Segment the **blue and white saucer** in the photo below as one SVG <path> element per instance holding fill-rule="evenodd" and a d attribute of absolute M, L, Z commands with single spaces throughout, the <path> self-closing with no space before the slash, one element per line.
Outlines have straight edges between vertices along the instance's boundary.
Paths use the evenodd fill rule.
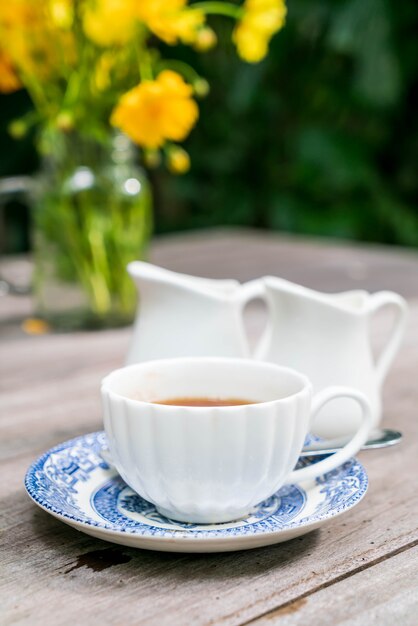
<path fill-rule="evenodd" d="M 210 525 L 200 525 L 175 522 L 161 516 L 151 504 L 132 491 L 117 474 L 116 470 L 105 462 L 100 453 L 108 447 L 104 432 L 96 432 L 65 442 L 51 449 L 33 463 L 26 474 L 25 485 L 29 495 L 37 505 L 64 522 L 92 536 L 119 544 L 146 549 L 179 552 L 216 552 L 249 549 L 285 541 L 314 530 L 332 518 L 349 510 L 359 502 L 367 490 L 368 480 L 364 467 L 354 457 L 339 468 L 317 479 L 284 487 L 268 499 L 255 507 L 248 517 L 234 522 Z M 303 458 L 303 464 L 316 462 L 322 457 Z"/>

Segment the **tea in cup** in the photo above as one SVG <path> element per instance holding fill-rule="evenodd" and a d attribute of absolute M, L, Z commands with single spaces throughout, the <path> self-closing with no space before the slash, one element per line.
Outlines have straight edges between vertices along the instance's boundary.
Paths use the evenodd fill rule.
<path fill-rule="evenodd" d="M 284 484 L 313 479 L 336 468 L 356 453 L 366 440 L 372 419 L 369 402 L 362 393 L 350 388 L 334 387 L 324 389 L 312 397 L 312 386 L 308 378 L 295 370 L 270 363 L 242 359 L 195 357 L 151 361 L 130 366 L 114 371 L 103 380 L 101 389 L 104 413 L 104 424 L 113 461 L 123 480 L 141 496 L 155 505 L 160 514 L 178 521 L 194 523 L 218 523 L 231 521 L 246 516 L 255 505 L 271 496 Z M 351 398 L 361 406 L 362 418 L 356 433 L 340 451 L 310 466 L 294 469 L 315 416 L 324 404 L 339 397 Z"/>

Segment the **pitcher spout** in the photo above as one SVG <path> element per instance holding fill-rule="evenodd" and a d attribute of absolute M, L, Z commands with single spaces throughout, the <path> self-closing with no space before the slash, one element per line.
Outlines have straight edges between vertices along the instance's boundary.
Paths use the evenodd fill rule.
<path fill-rule="evenodd" d="M 238 281 L 231 279 L 210 279 L 193 276 L 180 273 L 149 263 L 141 261 L 133 261 L 127 265 L 127 270 L 139 289 L 146 283 L 151 283 L 176 287 L 204 295 L 222 296 L 226 296 L 232 293 L 240 286 Z"/>
<path fill-rule="evenodd" d="M 331 293 L 321 292 L 289 281 L 275 276 L 265 276 L 263 282 L 267 292 L 271 293 L 275 292 L 280 293 L 282 299 L 287 294 L 295 299 L 298 298 L 306 305 L 315 303 L 349 313 L 367 314 L 369 305 L 370 294 L 366 290 L 358 289 L 335 293 Z"/>

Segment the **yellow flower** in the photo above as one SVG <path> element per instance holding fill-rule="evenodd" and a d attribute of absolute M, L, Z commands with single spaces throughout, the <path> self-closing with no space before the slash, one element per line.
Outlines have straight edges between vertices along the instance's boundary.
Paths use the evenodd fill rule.
<path fill-rule="evenodd" d="M 12 1 L 1 4 L 0 15 L 0 21 L 1 39 L 3 47 L 5 48 L 14 66 L 21 70 L 26 71 L 33 68 L 32 55 L 33 46 L 32 42 L 34 38 L 37 38 L 38 24 L 39 23 L 37 11 L 26 3 L 22 1 Z M 28 39 L 29 29 L 31 22 L 33 25 L 33 35 Z"/>
<path fill-rule="evenodd" d="M 170 171 L 175 174 L 183 174 L 189 171 L 190 167 L 190 158 L 188 153 L 182 148 L 177 146 L 171 148 L 168 153 L 167 160 L 167 164 Z"/>
<path fill-rule="evenodd" d="M 35 335 L 40 335 L 47 334 L 51 329 L 47 322 L 41 319 L 35 318 L 28 318 L 22 322 L 22 330 L 28 334 Z"/>
<path fill-rule="evenodd" d="M 193 89 L 184 80 L 179 74 L 170 70 L 165 70 L 159 74 L 156 80 L 145 80 L 121 97 L 111 116 L 111 123 L 122 130 L 134 141 L 141 146 L 147 148 L 157 148 L 163 145 L 166 140 L 181 141 L 188 135 L 198 118 L 198 108 L 196 103 L 192 98 Z"/>
<path fill-rule="evenodd" d="M 11 93 L 21 88 L 21 84 L 17 75 L 16 74 L 11 60 L 8 56 L 4 51 L 0 50 L 0 93 Z"/>
<path fill-rule="evenodd" d="M 122 45 L 128 42 L 134 34 L 137 17 L 136 0 L 98 0 L 88 3 L 85 9 L 83 17 L 83 27 L 86 34 L 93 42 L 101 46 Z"/>
<path fill-rule="evenodd" d="M 236 27 L 233 34 L 233 40 L 237 47 L 238 52 L 241 58 L 250 63 L 255 63 L 263 59 L 267 55 L 269 42 L 273 35 L 283 27 L 287 11 L 284 0 L 246 0 L 244 4 L 244 15 Z"/>
<path fill-rule="evenodd" d="M 175 44 L 179 40 L 187 44 L 193 43 L 195 41 L 199 27 L 203 25 L 205 17 L 202 11 L 187 7 L 187 0 L 137 0 L 137 14 L 139 18 L 155 35 L 168 44 Z"/>
<path fill-rule="evenodd" d="M 71 28 L 73 21 L 74 15 L 73 0 L 49 0 L 49 9 L 51 20 L 54 26 L 56 25 L 59 28 L 67 29 Z"/>
<path fill-rule="evenodd" d="M 9 0 L 5 2 L 0 2 L 0 39 L 4 48 L 21 75 L 32 75 L 42 80 L 50 77 L 51 73 L 59 73 L 62 63 L 62 58 L 65 57 L 68 64 L 75 63 L 75 52 L 73 35 L 71 31 L 63 31 L 54 21 L 52 14 L 53 7 L 49 3 L 24 0 Z"/>

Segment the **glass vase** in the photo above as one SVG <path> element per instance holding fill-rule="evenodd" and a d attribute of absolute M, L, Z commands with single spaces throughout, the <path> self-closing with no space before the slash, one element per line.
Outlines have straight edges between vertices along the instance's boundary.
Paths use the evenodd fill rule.
<path fill-rule="evenodd" d="M 105 141 L 97 141 L 75 134 L 56 134 L 43 136 L 41 146 L 43 164 L 34 186 L 33 237 L 35 264 L 34 279 L 35 314 L 56 329 L 66 330 L 109 327 L 127 324 L 133 319 L 136 303 L 135 287 L 126 270 L 126 264 L 135 259 L 142 259 L 146 254 L 152 226 L 152 199 L 150 186 L 143 170 L 138 166 L 134 147 L 126 136 L 117 133 Z"/>

